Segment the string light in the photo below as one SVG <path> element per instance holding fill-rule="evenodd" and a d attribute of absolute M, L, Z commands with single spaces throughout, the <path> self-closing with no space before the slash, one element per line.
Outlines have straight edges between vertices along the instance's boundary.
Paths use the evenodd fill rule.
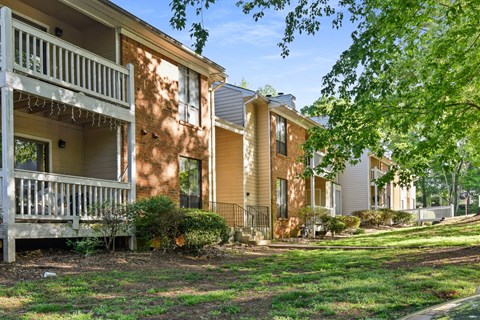
<path fill-rule="evenodd" d="M 28 96 L 27 100 L 28 98 L 27 105 L 29 110 L 32 111 L 31 104 L 31 99 L 29 94 Z"/>

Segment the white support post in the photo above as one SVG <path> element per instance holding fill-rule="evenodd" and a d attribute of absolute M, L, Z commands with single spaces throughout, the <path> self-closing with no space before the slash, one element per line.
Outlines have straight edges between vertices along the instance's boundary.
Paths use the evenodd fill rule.
<path fill-rule="evenodd" d="M 12 15 L 11 11 L 8 7 L 4 7 L 0 9 L 0 17 L 1 21 L 0 36 L 1 42 L 0 46 L 1 50 L 1 68 L 2 74 L 0 87 L 4 87 L 6 84 L 6 72 L 13 72 L 13 47 L 13 38 Z"/>
<path fill-rule="evenodd" d="M 128 131 L 127 135 L 128 145 L 128 180 L 130 183 L 130 188 L 129 203 L 133 203 L 136 198 L 136 144 L 135 123 L 136 119 L 133 116 L 133 121 L 128 124 Z M 135 96 L 134 73 L 134 67 L 131 63 L 127 65 L 128 75 L 128 81 L 127 96 L 129 107 L 133 114 L 135 113 Z M 133 234 L 130 238 L 129 236 L 128 245 L 130 250 L 136 250 L 136 238 Z"/>
<path fill-rule="evenodd" d="M 15 262 L 15 236 L 12 229 L 15 222 L 15 191 L 14 168 L 14 144 L 13 89 L 6 86 L 6 79 L 7 73 L 13 71 L 13 39 L 12 16 L 11 10 L 7 7 L 3 7 L 0 11 L 1 25 L 0 37 L 1 41 L 0 47 L 1 55 L 1 75 L 0 79 L 1 91 L 2 143 L 2 155 L 3 177 L 2 193 L 3 201 L 3 223 L 5 226 L 5 236 L 3 240 L 3 260 L 6 262 Z"/>
<path fill-rule="evenodd" d="M 314 209 L 315 207 L 315 174 L 313 174 L 310 178 L 310 190 L 311 208 Z M 310 160 L 310 165 L 313 170 L 315 166 L 314 161 L 314 155 Z"/>
<path fill-rule="evenodd" d="M 3 242 L 3 258 L 5 262 L 11 262 L 15 261 L 15 238 L 11 230 L 15 222 L 15 195 L 14 160 L 14 139 L 13 106 L 13 89 L 8 87 L 1 87 L 2 131 L 2 155 L 3 177 L 2 195 L 3 199 L 3 222 L 5 226 L 6 236 Z"/>
<path fill-rule="evenodd" d="M 450 206 L 450 215 L 453 219 L 454 215 L 454 206 L 452 203 Z"/>

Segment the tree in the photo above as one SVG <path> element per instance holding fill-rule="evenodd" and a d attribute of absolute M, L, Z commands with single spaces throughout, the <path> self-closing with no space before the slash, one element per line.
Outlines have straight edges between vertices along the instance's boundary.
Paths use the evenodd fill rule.
<path fill-rule="evenodd" d="M 327 0 L 311 1 L 299 0 L 292 6 L 292 0 L 237 0 L 236 4 L 245 14 L 250 15 L 256 21 L 262 19 L 268 11 L 283 11 L 288 10 L 285 21 L 284 35 L 277 45 L 281 48 L 281 55 L 284 57 L 288 56 L 289 50 L 288 45 L 294 41 L 296 33 L 304 33 L 310 35 L 314 35 L 320 30 L 321 22 L 326 17 L 332 17 L 331 22 L 332 26 L 336 28 L 340 28 L 346 10 L 350 10 L 351 19 L 355 21 L 357 14 L 355 0 L 339 0 L 338 7 L 336 2 L 329 3 Z M 170 22 L 171 26 L 176 29 L 181 30 L 187 28 L 187 13 L 190 8 L 193 8 L 197 19 L 190 23 L 190 35 L 195 41 L 193 45 L 194 49 L 197 53 L 201 53 L 207 41 L 209 34 L 208 30 L 203 23 L 203 13 L 213 5 L 222 1 L 218 0 L 172 0 L 170 4 L 172 15 Z"/>
<path fill-rule="evenodd" d="M 277 96 L 277 92 L 275 88 L 271 85 L 270 84 L 266 84 L 262 87 L 259 87 L 257 90 L 257 92 L 265 96 L 270 95 L 274 97 Z"/>
<path fill-rule="evenodd" d="M 246 81 L 246 79 L 242 77 L 240 84 L 238 86 L 245 89 L 249 89 L 247 88 L 251 85 Z"/>
<path fill-rule="evenodd" d="M 335 7 L 327 0 L 315 1 L 263 0 L 237 1 L 244 14 L 251 14 L 254 20 L 262 19 L 269 11 L 288 10 L 285 20 L 285 33 L 279 44 L 282 56 L 289 55 L 288 45 L 294 40 L 296 32 L 313 35 L 319 31 L 324 18 L 328 17 L 334 27 L 340 27 L 345 16 L 359 25 L 352 35 L 353 44 L 340 57 L 329 73 L 324 77 L 321 98 L 309 109 L 317 115 L 328 116 L 327 128 L 313 128 L 304 149 L 308 158 L 314 150 L 329 150 L 316 170 L 321 171 L 330 166 L 335 173 L 344 169 L 346 163 L 356 163 L 366 148 L 380 156 L 388 154 L 401 166 L 394 166 L 385 179 L 393 179 L 393 171 L 399 170 L 401 184 L 406 184 L 415 176 L 421 176 L 428 168 L 431 158 L 451 167 L 458 161 L 458 142 L 478 149 L 477 133 L 480 127 L 480 79 L 478 75 L 480 50 L 480 3 L 476 0 L 340 0 Z M 172 8 L 174 13 L 171 22 L 174 27 L 184 28 L 186 24 L 186 7 L 194 6 L 198 15 L 219 0 L 194 0 L 188 1 L 172 0 Z M 198 39 L 195 46 L 198 52 L 205 43 L 208 33 L 201 24 L 193 22 L 191 30 L 192 36 Z"/>

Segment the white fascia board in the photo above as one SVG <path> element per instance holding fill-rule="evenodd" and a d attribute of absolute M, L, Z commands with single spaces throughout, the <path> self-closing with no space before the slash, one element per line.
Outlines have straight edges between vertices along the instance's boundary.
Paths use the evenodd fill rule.
<path fill-rule="evenodd" d="M 271 106 L 271 102 L 270 105 L 269 109 L 275 113 L 285 118 L 302 127 L 306 129 L 309 129 L 313 127 L 320 127 L 321 125 L 291 109 L 283 104 L 281 104 L 277 106 Z"/>
<path fill-rule="evenodd" d="M 82 94 L 63 88 L 13 72 L 5 72 L 5 84 L 13 88 L 13 89 L 23 91 L 47 99 L 55 100 L 56 101 L 96 113 L 130 123 L 135 123 L 135 111 L 122 107 Z"/>
<path fill-rule="evenodd" d="M 215 119 L 215 126 L 232 132 L 240 135 L 244 135 L 245 132 L 244 127 L 223 119 L 216 116 Z"/>

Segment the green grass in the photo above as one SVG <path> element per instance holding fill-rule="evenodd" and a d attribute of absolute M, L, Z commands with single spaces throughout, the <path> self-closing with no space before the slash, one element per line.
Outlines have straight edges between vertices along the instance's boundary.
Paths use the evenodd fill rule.
<path fill-rule="evenodd" d="M 473 294 L 480 281 L 480 262 L 475 258 L 478 254 L 478 248 L 452 248 L 465 257 L 463 263 L 455 263 L 436 255 L 435 248 L 396 248 L 372 251 L 364 250 L 349 251 L 335 250 L 292 251 L 247 259 L 243 262 L 213 265 L 206 261 L 190 265 L 174 264 L 167 268 L 151 267 L 128 272 L 115 270 L 19 282 L 12 286 L 0 286 L 0 317 L 4 320 L 22 319 L 77 320 L 106 319 L 129 320 L 156 318 L 195 319 L 274 319 L 278 320 L 297 319 L 395 319 L 423 308 L 449 300 Z M 384 234 L 371 238 L 370 245 L 385 238 L 393 244 L 394 239 L 412 238 L 419 242 L 422 233 L 441 238 L 445 237 L 466 238 L 463 243 L 471 244 L 471 237 L 477 227 L 466 225 L 458 229 L 453 226 L 414 228 Z M 440 246 L 444 241 L 433 241 Z"/>
<path fill-rule="evenodd" d="M 413 227 L 392 231 L 386 231 L 370 234 L 358 235 L 343 239 L 333 240 L 326 239 L 318 242 L 317 244 L 322 245 L 347 246 L 383 246 L 406 247 L 442 247 L 475 245 L 480 244 L 480 223 L 458 223 L 460 224 L 426 226 L 420 227 Z"/>

